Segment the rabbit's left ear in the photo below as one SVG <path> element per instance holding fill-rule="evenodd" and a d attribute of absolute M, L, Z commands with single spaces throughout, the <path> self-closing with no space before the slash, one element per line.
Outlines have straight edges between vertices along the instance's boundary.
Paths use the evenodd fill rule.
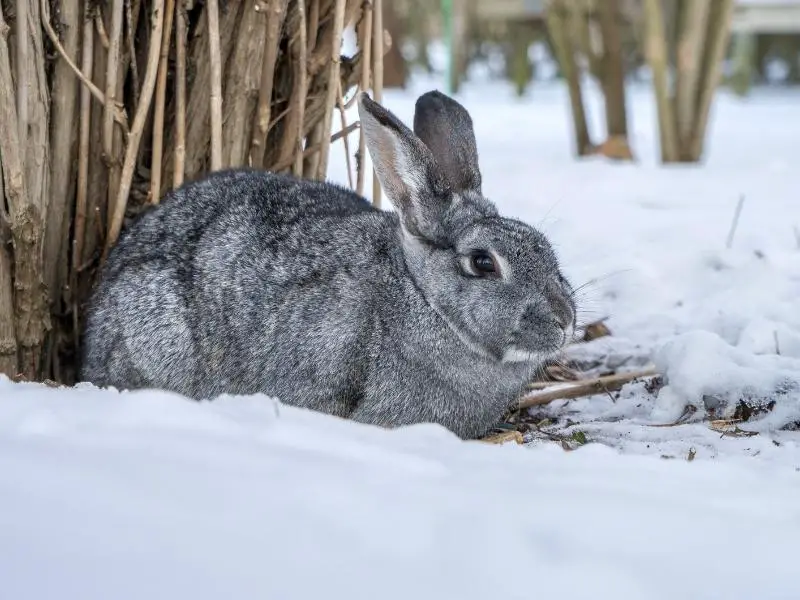
<path fill-rule="evenodd" d="M 478 163 L 477 147 L 472 120 L 467 110 L 453 99 L 438 91 L 430 91 L 420 96 L 416 102 L 414 120 L 414 132 L 431 151 L 443 174 L 447 178 L 452 189 L 456 192 L 470 191 L 482 195 L 482 178 Z"/>
<path fill-rule="evenodd" d="M 451 203 L 452 195 L 446 178 L 437 164 L 429 148 L 391 112 L 371 99 L 365 92 L 360 92 L 358 102 L 359 115 L 367 146 L 379 180 L 388 197 L 399 213 L 405 230 L 412 235 L 436 242 L 444 240 L 443 218 Z"/>

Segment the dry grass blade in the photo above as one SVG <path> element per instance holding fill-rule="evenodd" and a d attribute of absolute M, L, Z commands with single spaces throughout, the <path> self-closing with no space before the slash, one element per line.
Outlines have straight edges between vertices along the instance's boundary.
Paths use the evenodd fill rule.
<path fill-rule="evenodd" d="M 518 410 L 535 406 L 544 405 L 557 400 L 570 399 L 598 394 L 603 394 L 621 389 L 626 384 L 641 378 L 656 376 L 658 372 L 651 368 L 632 372 L 594 378 L 573 383 L 563 384 L 555 384 L 553 389 L 546 389 L 542 391 L 527 395 L 520 399 L 517 406 Z"/>

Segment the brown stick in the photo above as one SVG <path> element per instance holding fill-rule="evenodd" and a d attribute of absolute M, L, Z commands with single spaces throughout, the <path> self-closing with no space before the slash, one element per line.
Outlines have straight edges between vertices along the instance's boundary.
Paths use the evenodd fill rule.
<path fill-rule="evenodd" d="M 134 16 L 134 11 L 132 7 L 131 0 L 125 0 L 126 29 L 127 51 L 129 56 L 134 105 L 138 105 L 139 101 L 139 94 L 140 86 L 138 68 L 134 43 L 134 37 L 135 21 L 139 18 Z M 138 13 L 139 6 L 137 1 L 137 7 L 136 12 Z M 149 43 L 154 43 L 151 39 Z"/>
<path fill-rule="evenodd" d="M 16 71 L 17 79 L 17 116 L 20 130 L 19 139 L 24 141 L 27 137 L 28 123 L 28 91 L 29 86 L 28 71 L 29 58 L 28 7 L 29 0 L 16 0 L 16 38 L 17 54 L 16 61 L 17 67 Z"/>
<path fill-rule="evenodd" d="M 7 37 L 9 30 L 0 6 L 0 156 L 5 189 L 5 196 L 9 209 L 14 259 L 14 314 L 17 339 L 21 353 L 21 372 L 31 378 L 35 378 L 38 372 L 40 352 L 45 329 L 50 325 L 41 287 L 41 273 L 43 226 L 41 209 L 29 198 L 22 158 L 23 149 L 16 109 Z"/>
<path fill-rule="evenodd" d="M 109 231 L 103 254 L 103 262 L 107 257 L 109 252 L 117 240 L 121 229 L 134 172 L 135 164 L 139 146 L 148 112 L 153 98 L 156 82 L 160 52 L 160 44 L 156 41 L 161 39 L 165 19 L 164 8 L 164 0 L 154 0 L 151 9 L 151 40 L 142 91 L 132 126 L 125 155 L 117 198 L 113 206 L 113 212 L 110 220 Z"/>
<path fill-rule="evenodd" d="M 50 106 L 51 120 L 49 153 L 51 166 L 49 203 L 47 211 L 44 269 L 46 283 L 51 293 L 54 309 L 60 308 L 56 303 L 68 280 L 69 272 L 69 233 L 75 190 L 76 123 L 79 82 L 65 61 L 56 61 L 53 68 L 52 87 Z M 63 32 L 65 49 L 77 60 L 80 46 L 82 18 L 81 0 L 61 0 L 59 20 L 64 24 Z M 49 15 L 43 10 L 41 20 L 49 19 Z M 47 8 L 46 2 L 43 9 Z"/>
<path fill-rule="evenodd" d="M 80 328 L 78 298 L 78 278 L 83 260 L 89 178 L 89 169 L 91 122 L 91 109 L 92 105 L 90 92 L 88 86 L 82 86 L 80 94 L 80 106 L 77 184 L 73 239 L 72 268 L 70 284 L 73 295 L 73 333 L 76 347 L 78 343 Z M 92 76 L 94 49 L 94 40 L 93 29 L 91 20 L 85 18 L 83 26 L 83 36 L 81 69 L 88 77 Z M 88 14 L 92 0 L 84 0 L 84 15 Z"/>
<path fill-rule="evenodd" d="M 67 63 L 70 68 L 100 104 L 106 105 L 106 100 L 104 92 L 92 82 L 90 77 L 87 77 L 69 56 L 57 36 L 50 22 L 49 17 L 43 16 L 43 22 L 45 30 L 50 40 L 63 60 Z M 128 133 L 127 119 L 124 110 L 115 105 L 114 116 L 115 120 L 120 124 L 125 134 Z M 44 10 L 45 4 L 48 0 L 42 0 L 43 6 L 43 15 L 47 15 L 50 13 Z M 90 25 L 93 21 L 89 21 Z"/>
<path fill-rule="evenodd" d="M 383 71 L 384 49 L 384 36 L 382 12 L 382 0 L 373 0 L 374 5 L 373 26 L 373 50 L 372 54 L 373 62 L 373 94 L 375 102 L 381 103 L 383 95 Z M 372 197 L 373 205 L 377 207 L 381 207 L 381 189 L 380 182 L 373 168 L 373 192 Z"/>
<path fill-rule="evenodd" d="M 360 122 L 356 122 L 330 136 L 330 144 L 334 143 L 343 137 L 346 137 L 360 127 Z M 272 167 L 272 171 L 278 172 L 290 167 L 295 163 L 295 157 L 289 157 L 289 159 L 281 163 L 277 163 Z M 315 146 L 309 146 L 302 151 L 301 158 L 304 159 L 319 151 L 319 145 Z"/>
<path fill-rule="evenodd" d="M 345 105 L 343 94 L 341 79 L 337 78 L 336 84 L 338 85 L 337 104 L 340 114 L 341 130 L 347 132 L 349 128 L 347 122 Z M 348 184 L 351 189 L 353 189 L 354 185 L 350 152 L 349 135 L 345 134 L 343 137 L 343 141 L 348 179 Z"/>
<path fill-rule="evenodd" d="M 372 48 L 372 0 L 364 0 L 363 5 L 363 12 L 361 21 L 362 33 L 361 40 L 359 40 L 362 56 L 361 67 L 360 90 L 367 90 L 370 86 L 371 52 Z M 365 135 L 363 128 L 359 130 L 357 179 L 356 192 L 360 195 L 364 195 L 366 154 Z"/>
<path fill-rule="evenodd" d="M 558 389 L 546 390 L 527 395 L 519 400 L 517 408 L 522 409 L 547 404 L 556 400 L 565 399 L 571 399 L 619 390 L 626 384 L 636 379 L 658 375 L 657 371 L 651 368 L 628 373 L 624 373 L 590 379 L 568 384 L 556 384 Z"/>
<path fill-rule="evenodd" d="M 165 19 L 163 28 L 157 78 L 154 115 L 153 120 L 153 132 L 151 170 L 150 193 L 149 200 L 151 204 L 158 204 L 161 194 L 161 183 L 164 123 L 165 117 L 168 62 L 173 18 L 175 10 L 175 0 L 166 0 Z M 151 40 L 151 45 L 157 42 Z"/>
<path fill-rule="evenodd" d="M 211 136 L 211 155 L 210 168 L 213 172 L 222 168 L 222 78 L 218 0 L 207 0 L 206 6 L 208 21 L 209 46 L 211 74 L 210 79 L 210 114 Z"/>
<path fill-rule="evenodd" d="M 102 147 L 107 159 L 111 157 L 112 151 L 114 115 L 117 98 L 117 80 L 121 59 L 121 46 L 123 15 L 123 0 L 112 0 L 111 30 L 109 40 L 109 49 L 106 73 L 105 105 L 103 116 L 103 128 Z"/>
<path fill-rule="evenodd" d="M 322 123 L 320 155 L 316 179 L 324 180 L 327 173 L 332 118 L 332 114 L 341 85 L 340 80 L 340 62 L 342 39 L 342 32 L 344 27 L 345 5 L 345 0 L 335 0 L 333 20 L 334 18 L 330 63 L 330 69 L 327 87 L 326 105 L 327 109 L 324 115 Z"/>
<path fill-rule="evenodd" d="M 183 184 L 185 170 L 186 134 L 186 55 L 187 31 L 185 7 L 182 0 L 176 8 L 176 41 L 175 108 L 175 142 L 173 158 L 173 189 L 177 188 Z"/>
<path fill-rule="evenodd" d="M 270 13 L 266 20 L 265 44 L 260 83 L 258 104 L 253 126 L 253 133 L 249 158 L 251 166 L 258 168 L 263 168 L 264 154 L 271 116 L 271 101 L 276 63 L 280 40 L 280 35 L 286 12 L 288 0 L 271 0 L 268 9 Z"/>

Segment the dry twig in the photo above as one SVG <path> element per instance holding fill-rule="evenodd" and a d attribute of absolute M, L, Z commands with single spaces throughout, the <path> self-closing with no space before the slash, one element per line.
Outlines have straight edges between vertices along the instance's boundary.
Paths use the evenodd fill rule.
<path fill-rule="evenodd" d="M 557 384 L 552 387 L 557 389 L 547 389 L 543 391 L 527 395 L 519 400 L 517 409 L 523 409 L 535 406 L 544 405 L 557 400 L 570 399 L 620 390 L 625 384 L 640 378 L 649 377 L 657 375 L 657 371 L 651 368 L 632 372 L 599 377 L 568 384 Z"/>
<path fill-rule="evenodd" d="M 210 112 L 211 134 L 211 156 L 210 167 L 213 172 L 222 168 L 222 74 L 220 40 L 219 11 L 218 0 L 207 0 L 206 7 L 208 18 L 208 28 L 210 60 Z"/>
<path fill-rule="evenodd" d="M 271 117 L 271 100 L 274 81 L 275 69 L 280 40 L 280 34 L 285 16 L 288 0 L 271 0 L 268 9 L 270 13 L 266 21 L 266 36 L 260 84 L 258 105 L 255 115 L 250 153 L 250 164 L 257 168 L 263 168 L 264 153 Z"/>
<path fill-rule="evenodd" d="M 148 111 L 151 104 L 156 83 L 156 78 L 160 53 L 160 44 L 154 41 L 150 45 L 141 98 L 133 122 L 123 165 L 120 183 L 116 201 L 113 206 L 113 210 L 109 225 L 109 231 L 103 254 L 103 261 L 107 257 L 111 247 L 115 244 L 121 230 L 133 177 L 136 158 Z M 151 31 L 151 39 L 160 41 L 165 18 L 164 11 L 164 0 L 154 0 L 152 6 Z"/>
<path fill-rule="evenodd" d="M 173 190 L 183 184 L 185 168 L 186 112 L 186 47 L 187 39 L 186 10 L 182 0 L 176 8 L 176 58 L 175 91 L 175 141 L 173 157 Z"/>
<path fill-rule="evenodd" d="M 150 196 L 149 200 L 151 204 L 158 204 L 161 194 L 161 182 L 163 147 L 164 120 L 165 116 L 168 61 L 172 26 L 175 9 L 175 0 L 166 0 L 166 4 L 157 78 L 154 115 L 153 120 L 153 131 L 150 191 Z M 156 40 L 152 40 L 150 44 L 155 44 Z"/>

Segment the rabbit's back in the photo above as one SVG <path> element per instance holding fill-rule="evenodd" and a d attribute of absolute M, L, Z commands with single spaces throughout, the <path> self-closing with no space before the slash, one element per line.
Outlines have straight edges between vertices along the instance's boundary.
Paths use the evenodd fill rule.
<path fill-rule="evenodd" d="M 346 405 L 358 395 L 358 374 L 346 365 L 360 362 L 349 355 L 363 347 L 370 330 L 370 300 L 365 283 L 384 276 L 393 227 L 391 214 L 375 210 L 366 200 L 338 186 L 256 171 L 222 171 L 173 192 L 158 206 L 145 213 L 126 231 L 110 255 L 89 312 L 84 343 L 83 378 L 98 384 L 126 388 L 159 387 L 195 397 L 212 397 L 221 393 L 254 393 L 269 388 L 273 394 L 293 393 L 286 382 L 306 373 L 337 387 L 353 387 L 338 394 Z M 322 401 L 306 393 L 294 402 L 313 406 Z M 319 364 L 320 349 L 329 357 L 328 366 Z M 346 415 L 353 406 L 344 406 L 331 411 Z"/>

